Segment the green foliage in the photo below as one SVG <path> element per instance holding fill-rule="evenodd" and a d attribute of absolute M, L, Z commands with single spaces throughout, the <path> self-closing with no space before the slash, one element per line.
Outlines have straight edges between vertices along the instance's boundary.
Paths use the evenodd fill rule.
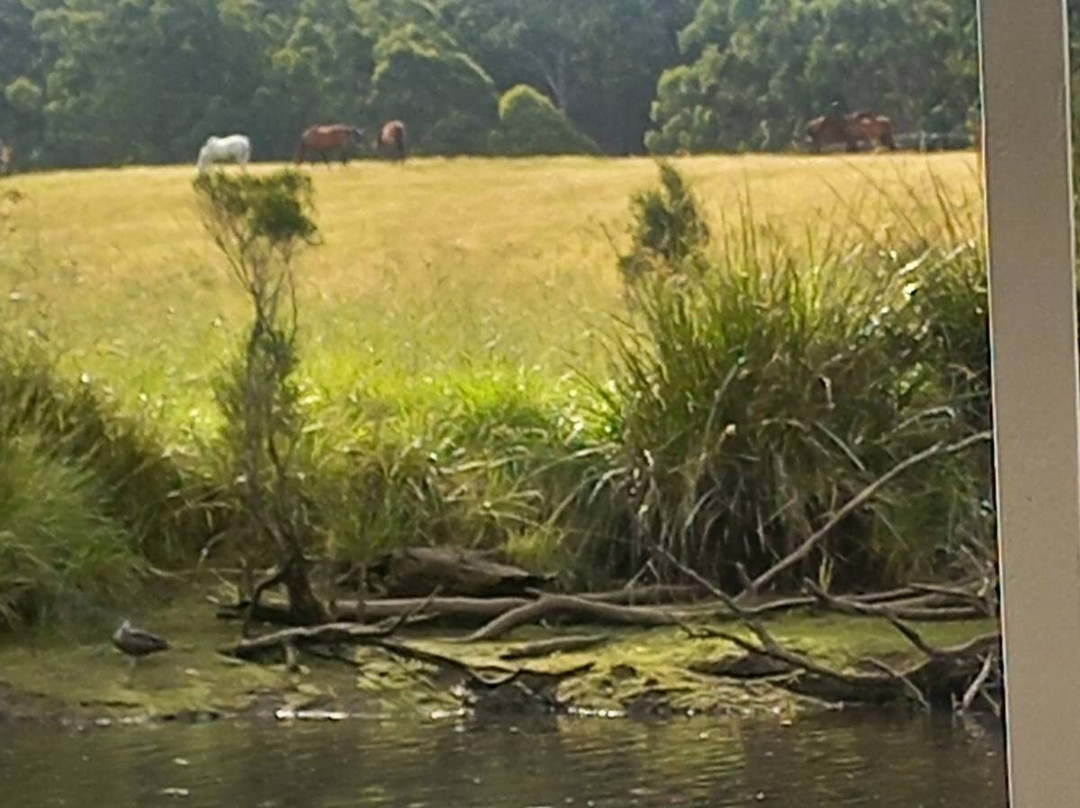
<path fill-rule="evenodd" d="M 660 186 L 636 194 L 631 201 L 632 222 L 631 227 L 632 242 L 631 251 L 619 257 L 619 265 L 627 279 L 632 280 L 652 271 L 683 272 L 689 260 L 699 258 L 710 239 L 710 234 L 693 193 L 677 170 L 669 163 L 661 162 L 659 166 L 660 174 Z"/>
<path fill-rule="evenodd" d="M 25 621 L 35 622 L 62 616 L 69 618 L 94 607 L 113 602 L 134 589 L 139 563 L 133 551 L 131 534 L 120 524 L 108 516 L 109 500 L 96 473 L 49 449 L 41 438 L 30 433 L 17 434 L 0 433 L 0 628 L 11 628 Z"/>
<path fill-rule="evenodd" d="M 20 76 L 6 86 L 4 90 L 4 97 L 17 113 L 23 115 L 32 115 L 41 111 L 43 95 L 42 89 L 25 76 Z"/>
<path fill-rule="evenodd" d="M 491 137 L 492 150 L 499 154 L 522 155 L 594 154 L 599 150 L 596 144 L 576 130 L 571 122 L 544 96 L 533 88 L 526 85 L 517 85 L 504 93 L 499 102 L 499 125 Z"/>
<path fill-rule="evenodd" d="M 270 159 L 288 156 L 305 125 L 334 120 L 371 124 L 399 116 L 415 131 L 421 151 L 450 153 L 483 151 L 496 120 L 494 97 L 522 83 L 539 89 L 577 129 L 609 154 L 641 153 L 646 141 L 651 152 L 789 148 L 794 131 L 835 101 L 848 108 L 871 108 L 893 117 L 901 130 L 962 131 L 965 114 L 978 101 L 974 0 L 589 0 L 432 0 L 397 4 L 386 0 L 300 0 L 290 5 L 273 0 L 81 0 L 77 3 L 0 0 L 0 87 L 15 93 L 0 99 L 0 138 L 17 140 L 33 162 L 57 165 L 191 160 L 208 135 L 242 130 L 257 140 L 257 153 Z"/>
<path fill-rule="evenodd" d="M 172 563 L 188 557 L 194 544 L 214 528 L 195 507 L 203 495 L 197 482 L 189 477 L 152 437 L 115 413 L 88 383 L 64 384 L 51 364 L 37 352 L 24 349 L 6 337 L 1 339 L 0 361 L 0 436 L 48 447 L 50 458 L 94 476 L 100 513 L 127 531 L 134 549 L 157 563 Z"/>
<path fill-rule="evenodd" d="M 442 4 L 459 41 L 489 71 L 502 91 L 522 83 L 540 89 L 570 121 L 608 154 L 640 153 L 657 79 L 662 70 L 677 63 L 676 32 L 691 19 L 697 0 L 595 0 L 585 3 L 574 0 L 445 0 Z"/>
<path fill-rule="evenodd" d="M 583 433 L 580 414 L 572 413 L 563 396 L 513 373 L 486 372 L 462 378 L 416 413 L 389 418 L 381 399 L 356 397 L 346 425 L 336 425 L 331 432 L 353 436 L 347 444 L 315 447 L 308 491 L 327 548 L 334 558 L 367 561 L 385 549 L 404 545 L 451 545 L 503 552 L 520 560 L 544 560 L 550 567 L 582 581 L 596 570 L 572 556 L 582 532 L 605 528 L 606 510 L 589 502 L 588 492 L 602 473 L 602 461 Z"/>
<path fill-rule="evenodd" d="M 700 272 L 679 274 L 688 252 L 672 252 L 672 271 L 654 281 L 629 287 L 636 315 L 631 331 L 617 338 L 614 391 L 609 394 L 610 430 L 620 458 L 607 478 L 615 482 L 632 516 L 634 543 L 623 569 L 635 569 L 654 542 L 695 568 L 733 587 L 739 586 L 736 563 L 758 575 L 814 531 L 839 506 L 904 459 L 940 441 L 953 441 L 987 425 L 989 401 L 985 365 L 985 288 L 977 281 L 985 271 L 976 243 L 964 241 L 952 251 L 920 246 L 912 260 L 892 250 L 827 250 L 810 264 L 779 236 L 746 220 L 740 230 L 726 232 L 715 255 L 692 248 Z M 942 552 L 955 559 L 963 542 L 987 549 L 993 526 L 979 508 L 989 489 L 985 449 L 960 457 L 944 458 L 896 481 L 884 494 L 842 524 L 822 554 L 796 574 L 816 576 L 816 565 L 838 559 L 837 582 L 846 585 L 880 584 L 934 569 Z"/>
<path fill-rule="evenodd" d="M 867 109 L 890 116 L 901 131 L 964 132 L 967 116 L 978 99 L 975 10 L 972 0 L 779 0 L 765 4 L 734 0 L 702 0 L 692 23 L 683 30 L 679 39 L 685 63 L 662 74 L 652 109 L 653 126 L 645 141 L 652 152 L 787 149 L 808 120 L 827 111 L 834 101 L 846 110 Z"/>
<path fill-rule="evenodd" d="M 218 527 L 212 514 L 200 508 L 210 493 L 195 476 L 180 468 L 153 438 L 113 412 L 87 380 L 73 386 L 62 382 L 52 364 L 39 354 L 3 336 L 0 354 L 0 627 L 24 622 L 78 617 L 133 593 L 146 561 L 169 566 L 189 562 L 196 548 Z"/>
<path fill-rule="evenodd" d="M 467 55 L 456 48 L 451 38 L 427 36 L 418 26 L 409 25 L 394 31 L 380 39 L 375 50 L 376 65 L 372 80 L 371 107 L 381 119 L 397 118 L 407 121 L 416 149 L 431 153 L 465 153 L 483 150 L 487 135 L 496 122 L 496 98 L 494 84 L 485 71 Z"/>
<path fill-rule="evenodd" d="M 204 213 L 204 223 L 214 241 L 226 256 L 245 288 L 259 282 L 258 277 L 262 272 L 268 275 L 267 283 L 283 287 L 291 278 L 287 266 L 297 246 L 316 243 L 317 227 L 312 218 L 312 185 L 310 177 L 295 171 L 285 170 L 269 175 L 242 174 L 233 176 L 222 172 L 212 172 L 201 175 L 193 182 Z"/>
<path fill-rule="evenodd" d="M 242 353 L 218 382 L 215 396 L 225 418 L 223 433 L 227 461 L 237 489 L 237 508 L 247 540 L 242 547 L 247 559 L 258 563 L 267 550 L 274 554 L 296 620 L 313 623 L 325 618 L 324 610 L 312 594 L 303 554 L 312 536 L 302 487 L 298 458 L 304 432 L 296 378 L 298 359 L 296 344 L 297 310 L 292 260 L 298 248 L 315 243 L 317 228 L 312 218 L 311 179 L 286 169 L 267 176 L 202 175 L 193 183 L 203 211 L 206 229 L 229 262 L 233 274 L 250 299 L 253 317 Z"/>

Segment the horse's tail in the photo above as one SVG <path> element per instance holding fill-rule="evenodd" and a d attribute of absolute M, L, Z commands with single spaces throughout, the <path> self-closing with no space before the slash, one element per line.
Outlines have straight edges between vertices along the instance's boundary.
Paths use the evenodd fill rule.
<path fill-rule="evenodd" d="M 406 160 L 407 153 L 406 138 L 406 130 L 403 124 L 397 128 L 396 135 L 396 146 L 398 154 L 398 158 L 402 161 Z"/>
<path fill-rule="evenodd" d="M 294 155 L 294 162 L 298 165 L 302 163 L 304 154 L 305 139 L 302 135 L 296 147 Z"/>

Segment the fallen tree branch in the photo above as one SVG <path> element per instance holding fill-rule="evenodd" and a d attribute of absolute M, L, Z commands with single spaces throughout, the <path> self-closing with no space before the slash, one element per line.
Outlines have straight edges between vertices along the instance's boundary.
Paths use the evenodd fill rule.
<path fill-rule="evenodd" d="M 793 551 L 765 572 L 760 575 L 736 599 L 743 600 L 763 590 L 769 583 L 807 557 L 828 534 L 849 515 L 875 495 L 880 489 L 909 469 L 928 460 L 961 452 L 978 443 L 992 440 L 992 432 L 984 431 L 949 445 L 939 443 L 902 461 L 864 488 L 834 513 L 827 522 Z"/>
<path fill-rule="evenodd" d="M 916 622 L 938 622 L 977 619 L 987 617 L 983 610 L 969 606 L 961 607 L 951 607 L 947 606 L 922 608 L 895 604 L 869 604 L 830 595 L 811 581 L 805 580 L 804 585 L 821 605 L 832 611 L 848 615 L 859 616 L 891 617 Z"/>
<path fill-rule="evenodd" d="M 298 648 L 307 645 L 364 644 L 374 644 L 390 635 L 390 626 L 375 626 L 352 623 L 331 623 L 317 626 L 284 629 L 254 638 L 243 638 L 232 648 L 224 652 L 239 659 L 252 660 L 261 658 L 269 653 L 276 652 L 291 645 Z"/>
<path fill-rule="evenodd" d="M 959 707 L 959 713 L 967 713 L 977 697 L 981 694 L 997 660 L 997 653 L 992 651 L 986 655 L 982 668 L 965 693 Z M 998 706 L 991 698 L 989 702 L 994 710 Z"/>
<path fill-rule="evenodd" d="M 520 626 L 533 623 L 547 617 L 571 615 L 598 622 L 649 627 L 679 625 L 679 618 L 669 611 L 653 608 L 622 606 L 591 601 L 576 597 L 561 595 L 547 595 L 535 601 L 508 611 L 461 640 L 461 642 L 474 642 L 499 639 Z"/>
<path fill-rule="evenodd" d="M 542 657 L 557 653 L 562 653 L 586 650 L 605 644 L 610 638 L 606 635 L 578 635 L 567 636 L 527 643 L 512 648 L 502 653 L 499 658 L 507 661 L 511 660 Z"/>
<path fill-rule="evenodd" d="M 987 600 L 985 593 L 981 594 L 974 588 L 980 585 L 964 587 L 951 587 L 934 584 L 915 583 L 910 586 L 915 591 L 938 595 L 959 602 L 966 603 L 988 616 L 994 616 L 994 611 L 991 605 Z"/>

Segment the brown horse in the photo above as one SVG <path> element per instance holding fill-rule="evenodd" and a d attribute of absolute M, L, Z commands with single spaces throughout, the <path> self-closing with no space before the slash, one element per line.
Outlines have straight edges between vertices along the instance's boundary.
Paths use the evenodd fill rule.
<path fill-rule="evenodd" d="M 13 152 L 11 146 L 0 140 L 0 176 L 9 175 L 13 170 Z"/>
<path fill-rule="evenodd" d="M 874 115 L 867 113 L 857 113 L 852 122 L 858 134 L 858 138 L 871 144 L 876 143 L 890 150 L 896 150 L 891 119 L 886 116 Z"/>
<path fill-rule="evenodd" d="M 812 151 L 816 153 L 820 152 L 823 147 L 837 143 L 844 143 L 848 152 L 857 150 L 857 143 L 852 136 L 852 132 L 848 120 L 844 117 L 833 113 L 829 113 L 811 120 L 806 127 L 806 135 Z"/>
<path fill-rule="evenodd" d="M 401 120 L 391 120 L 382 126 L 373 145 L 376 152 L 391 148 L 394 158 L 403 162 L 406 158 L 406 126 Z"/>
<path fill-rule="evenodd" d="M 807 126 L 807 138 L 813 152 L 818 153 L 825 146 L 842 142 L 848 152 L 858 151 L 861 144 L 871 145 L 875 142 L 891 150 L 896 148 L 893 136 L 891 120 L 885 116 L 876 116 L 869 112 L 860 111 L 843 116 L 832 113 L 813 119 Z"/>
<path fill-rule="evenodd" d="M 343 165 L 347 163 L 351 151 L 355 149 L 362 136 L 360 130 L 353 126 L 345 124 L 331 124 L 329 125 L 315 125 L 308 128 L 303 132 L 295 154 L 295 162 L 301 165 L 307 152 L 314 151 L 322 154 L 324 162 L 329 165 L 329 157 L 330 153 L 337 151 Z"/>

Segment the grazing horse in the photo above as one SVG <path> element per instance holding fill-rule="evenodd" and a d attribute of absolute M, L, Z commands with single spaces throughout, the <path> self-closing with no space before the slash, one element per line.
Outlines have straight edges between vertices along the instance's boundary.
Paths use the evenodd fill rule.
<path fill-rule="evenodd" d="M 861 143 L 869 144 L 876 142 L 892 151 L 896 148 L 893 136 L 891 119 L 884 116 L 876 116 L 869 112 L 860 111 L 843 116 L 832 112 L 811 120 L 807 126 L 806 132 L 812 151 L 820 152 L 823 146 L 842 142 L 848 152 L 857 152 Z"/>
<path fill-rule="evenodd" d="M 201 148 L 198 157 L 197 165 L 199 173 L 204 173 L 213 163 L 222 162 L 235 162 L 242 167 L 246 167 L 250 157 L 251 150 L 249 138 L 241 133 L 222 137 L 210 136 Z"/>
<path fill-rule="evenodd" d="M 857 150 L 857 144 L 852 136 L 851 128 L 846 118 L 834 113 L 830 113 L 811 120 L 806 126 L 806 136 L 812 151 L 816 153 L 820 152 L 823 147 L 836 143 L 844 143 L 848 152 Z"/>
<path fill-rule="evenodd" d="M 848 117 L 857 134 L 859 140 L 864 140 L 871 144 L 876 143 L 890 150 L 896 150 L 891 119 L 885 116 L 875 115 L 868 113 L 857 113 L 853 116 Z"/>
<path fill-rule="evenodd" d="M 374 143 L 374 148 L 377 152 L 390 148 L 396 160 L 402 161 L 406 160 L 406 126 L 401 120 L 391 120 L 382 126 Z"/>
<path fill-rule="evenodd" d="M 13 152 L 11 146 L 0 140 L 0 176 L 9 175 L 13 170 Z"/>
<path fill-rule="evenodd" d="M 360 130 L 353 126 L 345 124 L 331 124 L 329 125 L 315 125 L 308 128 L 303 132 L 295 154 L 295 161 L 298 165 L 302 163 L 305 157 L 305 153 L 310 150 L 322 153 L 323 159 L 329 166 L 329 153 L 338 150 L 343 164 L 347 163 L 350 152 L 355 148 L 362 137 Z"/>

